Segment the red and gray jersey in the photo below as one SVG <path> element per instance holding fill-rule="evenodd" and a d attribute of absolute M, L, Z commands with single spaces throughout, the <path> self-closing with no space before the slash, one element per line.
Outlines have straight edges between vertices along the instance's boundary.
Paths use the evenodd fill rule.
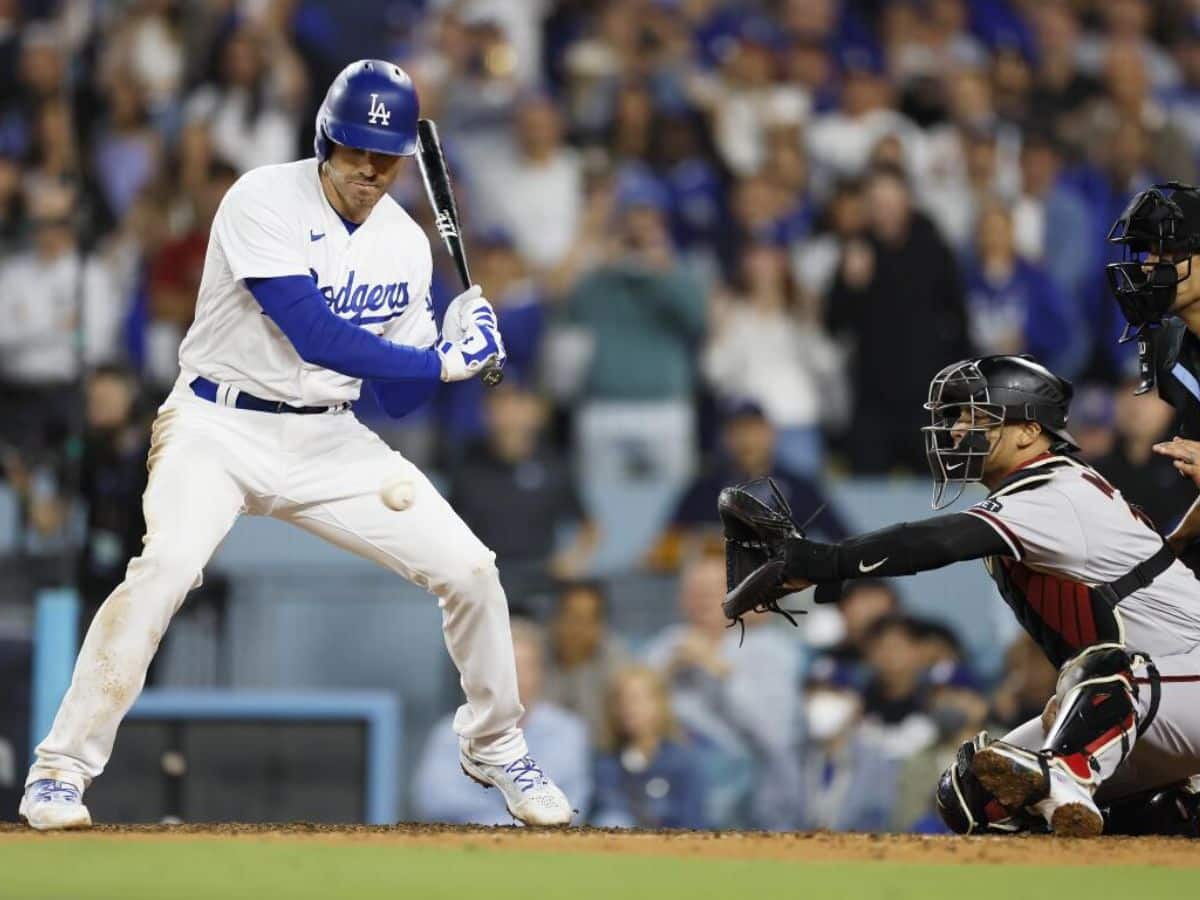
<path fill-rule="evenodd" d="M 1177 560 L 1152 581 L 1113 606 L 1092 588 L 1115 581 L 1160 550 L 1163 540 L 1147 519 L 1095 470 L 1067 456 L 1047 454 L 1018 469 L 984 500 L 964 511 L 988 523 L 1007 544 L 1012 556 L 990 556 L 983 561 L 1007 604 L 1057 667 L 1083 647 L 1102 641 L 1117 641 L 1155 657 L 1184 652 L 1200 644 L 1200 581 Z"/>

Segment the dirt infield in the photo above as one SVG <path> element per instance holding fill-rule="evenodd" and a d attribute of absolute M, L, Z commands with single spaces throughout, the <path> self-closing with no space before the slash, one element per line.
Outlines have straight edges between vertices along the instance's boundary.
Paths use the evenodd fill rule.
<path fill-rule="evenodd" d="M 1110 865 L 1147 865 L 1187 868 L 1200 868 L 1200 841 L 1178 838 L 1103 838 L 1092 840 L 1068 840 L 1037 836 L 971 838 L 813 833 L 769 834 L 750 832 L 644 832 L 578 828 L 567 830 L 505 827 L 491 828 L 415 825 L 400 825 L 388 827 L 322 825 L 301 823 L 276 825 L 99 826 L 87 832 L 40 834 L 16 825 L 0 824 L 0 844 L 42 840 L 77 840 L 127 838 L 134 841 L 230 839 L 277 841 L 305 841 L 461 849 L 517 850 L 554 853 L 589 853 L 737 860 L 763 859 L 832 862 L 882 861 L 931 864 Z"/>

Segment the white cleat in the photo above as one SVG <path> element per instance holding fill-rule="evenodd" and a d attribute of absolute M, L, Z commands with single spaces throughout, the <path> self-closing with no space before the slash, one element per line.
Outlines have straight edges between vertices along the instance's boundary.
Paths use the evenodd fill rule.
<path fill-rule="evenodd" d="M 55 830 L 91 828 L 92 822 L 89 811 L 82 801 L 82 791 L 73 784 L 51 779 L 41 779 L 28 784 L 19 806 L 19 816 L 31 827 L 37 830 Z"/>
<path fill-rule="evenodd" d="M 460 750 L 460 763 L 464 773 L 482 786 L 497 788 L 503 797 L 509 813 L 523 824 L 537 826 L 565 826 L 570 824 L 573 811 L 567 798 L 561 789 L 543 773 L 531 756 L 525 756 L 506 765 L 495 765 L 473 760 Z"/>

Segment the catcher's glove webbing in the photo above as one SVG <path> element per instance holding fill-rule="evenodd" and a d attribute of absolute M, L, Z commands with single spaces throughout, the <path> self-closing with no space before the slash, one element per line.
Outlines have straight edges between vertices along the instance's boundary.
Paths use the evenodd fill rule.
<path fill-rule="evenodd" d="M 727 595 L 723 605 L 724 614 L 734 623 L 742 624 L 742 617 L 749 612 L 774 612 L 783 615 L 794 625 L 793 611 L 781 609 L 777 601 L 792 592 L 784 587 L 787 542 L 804 538 L 803 532 L 793 519 L 789 505 L 772 479 L 767 477 L 723 489 L 718 497 L 718 509 L 724 531 L 727 575 Z"/>

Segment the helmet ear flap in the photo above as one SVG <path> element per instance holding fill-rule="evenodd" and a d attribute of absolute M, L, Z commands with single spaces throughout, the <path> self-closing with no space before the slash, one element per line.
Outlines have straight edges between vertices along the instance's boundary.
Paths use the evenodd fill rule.
<path fill-rule="evenodd" d="M 330 154 L 331 150 L 329 138 L 325 132 L 323 117 L 318 113 L 314 137 L 314 147 L 315 155 L 319 163 L 326 161 Z"/>

